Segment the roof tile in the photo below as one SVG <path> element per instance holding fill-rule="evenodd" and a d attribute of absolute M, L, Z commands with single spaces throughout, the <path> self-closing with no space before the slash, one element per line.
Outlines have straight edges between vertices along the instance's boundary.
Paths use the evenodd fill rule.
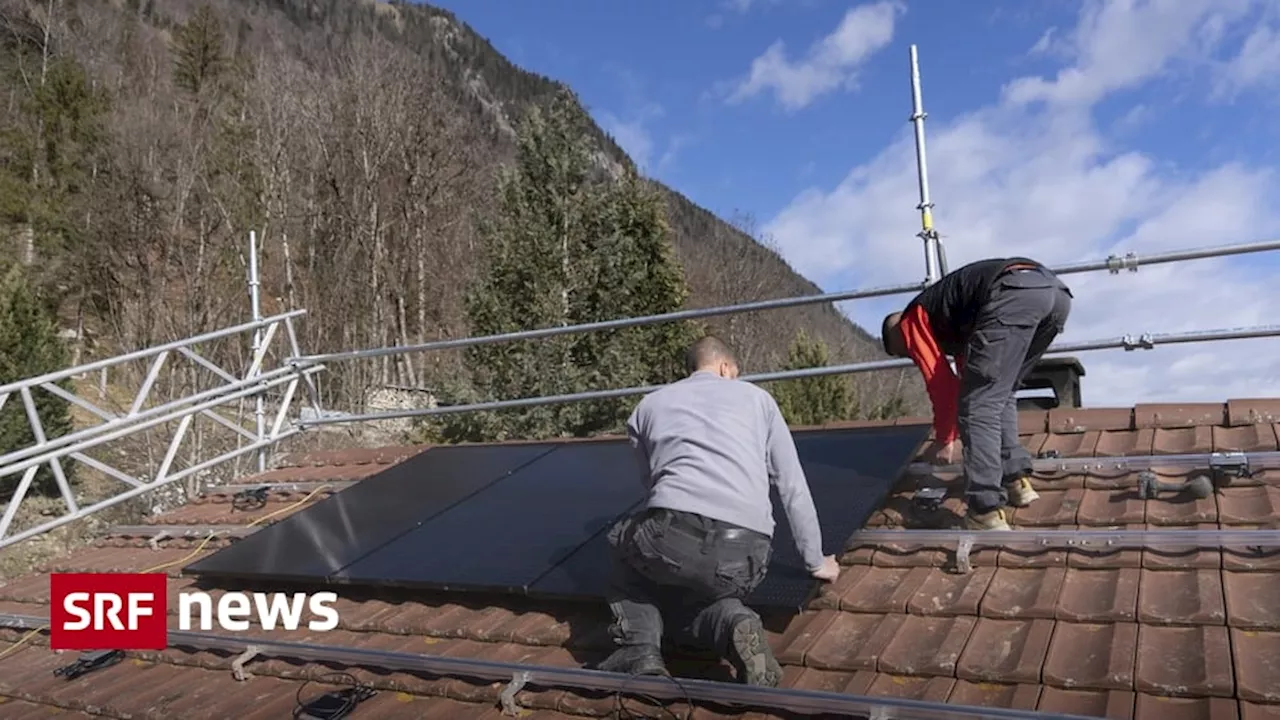
<path fill-rule="evenodd" d="M 1227 630 L 1224 626 L 1168 627 L 1141 625 L 1139 631 L 1135 687 L 1140 692 L 1169 696 L 1212 697 L 1233 697 L 1235 688 L 1232 670 L 1231 645 Z"/>
<path fill-rule="evenodd" d="M 1082 488 L 1063 490 L 1038 489 L 1043 485 L 1039 482 L 1033 482 L 1040 495 L 1040 500 L 1027 507 L 1016 509 L 1013 514 L 1013 523 L 1019 526 L 1044 526 L 1075 525 L 1081 502 L 1086 491 Z"/>
<path fill-rule="evenodd" d="M 1135 693 L 1127 691 L 1103 690 L 1081 690 L 1063 689 L 1047 686 L 1043 688 L 1037 711 L 1110 718 L 1117 720 L 1132 720 L 1134 713 Z"/>
<path fill-rule="evenodd" d="M 1280 423 L 1280 398 L 1268 398 L 1266 399 L 1236 399 L 1228 400 L 1226 404 L 1228 424 L 1232 426 L 1259 423 Z"/>
<path fill-rule="evenodd" d="M 1133 429 L 1133 408 L 1056 408 L 1049 411 L 1048 430 L 1052 433 L 1084 433 L 1090 431 L 1115 430 L 1126 430 Z"/>
<path fill-rule="evenodd" d="M 868 689 L 868 694 L 931 702 L 946 702 L 951 694 L 956 681 L 949 677 L 905 676 L 880 673 Z"/>
<path fill-rule="evenodd" d="M 1086 432 L 1060 433 L 1051 435 L 1047 438 L 1040 451 L 1042 456 L 1050 456 L 1055 453 L 1060 457 L 1078 457 L 1093 456 L 1096 447 L 1101 438 L 1101 431 L 1088 431 Z"/>
<path fill-rule="evenodd" d="M 932 570 L 926 579 L 913 595 L 908 605 L 908 611 L 915 614 L 934 616 L 977 615 L 978 608 L 996 570 L 994 567 L 977 567 L 971 572 L 962 574 L 949 572 L 939 569 Z"/>
<path fill-rule="evenodd" d="M 1171 547 L 1162 547 L 1158 548 L 1147 548 L 1142 551 L 1142 566 L 1147 569 L 1156 570 L 1201 569 L 1217 569 L 1223 566 L 1223 553 L 1217 549 L 1190 547 L 1185 548 Z M 1187 530 L 1216 530 L 1219 526 L 1215 523 L 1202 523 L 1187 527 L 1177 528 Z M 1159 529 L 1163 526 L 1151 524 L 1147 529 Z"/>
<path fill-rule="evenodd" d="M 1225 612 L 1222 575 L 1218 570 L 1142 570 L 1139 597 L 1138 618 L 1143 624 L 1162 625 L 1222 625 L 1225 621 Z"/>
<path fill-rule="evenodd" d="M 1065 576 L 1066 570 L 1062 568 L 1042 568 L 1020 569 L 1001 567 L 996 570 L 981 603 L 980 610 L 982 616 L 992 618 L 1027 619 L 1051 619 L 1055 617 L 1057 604 Z"/>
<path fill-rule="evenodd" d="M 1141 429 L 1137 430 L 1120 430 L 1102 431 L 1092 453 L 1100 457 L 1140 456 L 1152 454 L 1155 432 L 1150 429 Z"/>
<path fill-rule="evenodd" d="M 1252 423 L 1235 427 L 1226 427 L 1216 426 L 1211 428 L 1213 451 L 1265 452 L 1278 450 L 1276 425 L 1271 423 Z"/>
<path fill-rule="evenodd" d="M 1189 404 L 1140 404 L 1133 407 L 1134 428 L 1178 428 L 1219 425 L 1225 421 L 1225 406 L 1221 403 L 1193 403 Z"/>
<path fill-rule="evenodd" d="M 1071 568 L 1066 571 L 1057 606 L 1057 619 L 1078 622 L 1129 622 L 1135 619 L 1140 576 L 1140 571 L 1133 568 L 1101 570 L 1090 570 Z"/>
<path fill-rule="evenodd" d="M 1280 573 L 1236 572 L 1227 571 L 1222 573 L 1225 596 L 1226 618 L 1229 626 L 1247 630 L 1267 630 L 1280 631 L 1280 578 Z"/>
<path fill-rule="evenodd" d="M 881 654 L 879 667 L 882 671 L 899 675 L 954 677 L 957 662 L 976 623 L 975 618 L 967 616 L 953 617 L 930 617 L 906 615 L 899 630 Z"/>
<path fill-rule="evenodd" d="M 1237 701 L 1224 698 L 1180 698 L 1143 694 L 1139 694 L 1137 698 L 1135 720 L 1237 720 L 1239 711 Z"/>
<path fill-rule="evenodd" d="M 1028 684 L 1038 685 L 1055 623 L 1050 620 L 1001 620 L 981 618 L 976 623 L 956 667 L 956 675 L 959 679 L 977 682 Z"/>
<path fill-rule="evenodd" d="M 1206 426 L 1155 429 L 1151 455 L 1166 455 L 1209 453 L 1213 448 L 1213 435 L 1211 429 Z"/>
<path fill-rule="evenodd" d="M 1218 489 L 1217 494 L 1220 520 L 1222 524 L 1254 524 L 1272 522 L 1280 517 L 1280 486 L 1253 486 L 1251 487 L 1224 487 Z"/>
<path fill-rule="evenodd" d="M 855 613 L 836 613 L 832 622 L 808 649 L 804 656 L 804 664 L 809 667 L 826 670 L 857 671 L 861 670 L 872 671 L 877 669 L 881 656 L 902 626 L 905 616 Z"/>
<path fill-rule="evenodd" d="M 1044 668 L 1044 681 L 1052 685 L 1070 689 L 1133 690 L 1138 628 L 1135 623 L 1090 624 L 1059 622 L 1055 629 Z"/>
<path fill-rule="evenodd" d="M 1143 523 L 1145 518 L 1145 503 L 1133 489 L 1112 490 L 1086 489 L 1080 501 L 1077 517 L 1078 524 L 1089 526 L 1105 526 Z"/>
<path fill-rule="evenodd" d="M 1042 687 L 1037 683 L 1015 685 L 961 680 L 956 682 L 948 701 L 949 703 L 983 707 L 996 707 L 1009 709 L 1033 711 L 1038 704 Z"/>

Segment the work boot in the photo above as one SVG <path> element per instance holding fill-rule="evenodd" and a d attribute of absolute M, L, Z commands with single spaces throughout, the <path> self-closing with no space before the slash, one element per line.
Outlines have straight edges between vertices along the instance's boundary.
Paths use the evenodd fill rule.
<path fill-rule="evenodd" d="M 1008 523 L 1003 509 L 998 508 L 989 512 L 981 513 L 968 512 L 965 517 L 965 528 L 972 530 L 1012 530 Z"/>
<path fill-rule="evenodd" d="M 753 614 L 741 618 L 733 627 L 729 659 L 736 668 L 738 681 L 745 684 L 768 687 L 778 687 L 782 677 L 782 669 L 769 647 L 763 626 L 759 618 Z"/>
<path fill-rule="evenodd" d="M 609 657 L 597 664 L 596 669 L 607 672 L 613 672 L 634 675 L 669 675 L 659 648 L 648 645 L 631 645 L 621 647 L 613 652 Z"/>
<path fill-rule="evenodd" d="M 1020 476 L 1007 483 L 1005 487 L 1008 495 L 1008 503 L 1011 507 L 1020 508 L 1025 508 L 1040 498 L 1039 494 L 1032 485 L 1029 478 L 1025 476 Z"/>

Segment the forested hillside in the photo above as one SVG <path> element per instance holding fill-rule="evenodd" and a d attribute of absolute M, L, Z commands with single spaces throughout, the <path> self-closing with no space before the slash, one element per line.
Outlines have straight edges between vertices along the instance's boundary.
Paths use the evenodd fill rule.
<path fill-rule="evenodd" d="M 429 6 L 350 0 L 0 0 L 0 238 L 12 244 L 0 263 L 20 266 L 27 284 L 49 303 L 61 327 L 79 337 L 74 355 L 83 361 L 247 321 L 245 254 L 250 229 L 262 239 L 263 313 L 306 307 L 299 340 L 307 353 L 417 343 L 497 328 L 530 327 L 603 315 L 711 305 L 819 292 L 757 238 L 707 212 L 673 190 L 638 177 L 630 160 L 555 81 L 517 69 L 455 16 Z M 564 238 L 563 311 L 498 318 L 478 294 L 525 286 L 495 278 L 495 252 L 512 244 L 518 215 L 546 217 L 511 203 L 512 174 L 537 120 L 564 111 L 557 98 L 580 113 L 575 149 L 587 160 L 590 182 L 623 189 L 592 201 L 600 215 L 580 218 L 580 253 L 606 253 L 587 230 L 628 237 L 627 252 L 651 253 L 631 294 L 642 296 L 655 277 L 680 280 L 659 298 L 569 307 L 586 271 L 599 283 L 602 264 L 570 265 Z M 492 363 L 517 361 L 474 353 L 437 353 L 333 365 L 322 388 L 329 408 L 358 411 L 369 389 L 389 385 L 430 388 L 446 402 L 544 390 L 529 384 L 549 369 L 493 380 Z M 882 357 L 877 342 L 831 307 L 822 306 L 712 320 L 711 327 L 740 349 L 747 372 L 774 369 L 807 357 L 842 362 Z M 864 417 L 919 410 L 922 393 L 914 373 L 889 372 L 854 377 L 836 415 Z M 617 355 L 650 334 L 565 349 L 561 368 L 619 364 Z M 568 392 L 625 380 L 653 380 L 649 373 L 573 372 L 554 385 Z M 616 407 L 603 419 L 578 418 L 560 432 L 592 432 L 616 420 Z M 526 192 L 537 165 L 555 166 L 547 148 L 525 157 Z M 674 347 L 696 328 L 674 328 L 664 341 Z M 534 276 L 505 257 L 507 276 Z M 675 249 L 670 258 L 659 260 L 661 246 Z"/>

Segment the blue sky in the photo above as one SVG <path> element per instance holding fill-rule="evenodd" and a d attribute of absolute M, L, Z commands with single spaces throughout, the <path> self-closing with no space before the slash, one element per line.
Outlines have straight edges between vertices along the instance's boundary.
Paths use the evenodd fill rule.
<path fill-rule="evenodd" d="M 724 217 L 735 211 L 750 212 L 792 265 L 828 290 L 921 279 L 913 149 L 909 137 L 908 46 L 919 45 L 934 201 L 952 265 L 993 255 L 1023 253 L 1052 263 L 1274 238 L 1277 217 L 1280 123 L 1273 121 L 1280 74 L 1280 5 L 1264 0 L 985 1 L 916 3 L 821 0 L 702 0 L 635 2 L 452 0 L 442 3 L 520 66 L 568 83 L 645 171 Z M 1273 254 L 1144 269 L 1135 276 L 1072 276 L 1078 300 L 1063 341 L 1280 322 L 1267 300 L 1279 259 Z M 1089 353 L 1086 403 L 1211 399 L 1280 393 L 1280 342 L 1244 341 L 1134 353 Z M 904 298 L 846 306 L 851 316 L 868 326 Z"/>

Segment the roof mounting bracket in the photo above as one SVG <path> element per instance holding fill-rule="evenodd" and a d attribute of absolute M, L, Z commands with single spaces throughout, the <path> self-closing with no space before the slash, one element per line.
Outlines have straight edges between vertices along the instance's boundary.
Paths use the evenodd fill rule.
<path fill-rule="evenodd" d="M 153 551 L 159 551 L 160 549 L 159 542 L 164 539 L 170 538 L 171 534 L 166 530 L 161 530 L 148 538 L 147 543 L 149 548 Z"/>
<path fill-rule="evenodd" d="M 520 716 L 522 709 L 515 697 L 531 679 L 532 675 L 527 671 L 518 671 L 513 673 L 511 682 L 504 688 L 499 698 L 503 715 Z"/>
<path fill-rule="evenodd" d="M 1248 456 L 1245 452 L 1234 451 L 1230 452 L 1216 452 L 1210 454 L 1208 463 L 1214 485 L 1219 487 L 1231 484 L 1232 479 L 1252 477 L 1253 473 Z"/>
<path fill-rule="evenodd" d="M 956 569 L 959 574 L 969 574 L 972 570 L 972 566 L 970 560 L 970 553 L 974 544 L 974 539 L 972 535 L 966 535 L 959 538 L 957 543 L 956 558 Z"/>
<path fill-rule="evenodd" d="M 231 666 L 232 673 L 235 680 L 241 682 L 246 681 L 254 676 L 245 670 L 244 666 L 260 654 L 260 648 L 254 645 L 248 645 L 244 651 L 232 661 Z"/>
<path fill-rule="evenodd" d="M 75 662 L 58 668 L 53 671 L 54 675 L 64 677 L 69 681 L 89 673 L 116 664 L 124 658 L 124 652 L 120 650 L 98 650 L 83 653 Z"/>

